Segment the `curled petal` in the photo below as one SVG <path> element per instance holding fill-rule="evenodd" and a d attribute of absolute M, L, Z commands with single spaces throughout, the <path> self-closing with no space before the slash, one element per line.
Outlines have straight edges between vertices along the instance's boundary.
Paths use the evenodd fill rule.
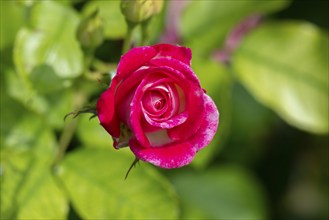
<path fill-rule="evenodd" d="M 157 53 L 156 57 L 170 57 L 178 60 L 190 66 L 192 55 L 192 53 L 190 49 L 185 47 L 168 44 L 159 44 L 152 47 L 157 51 Z"/>
<path fill-rule="evenodd" d="M 145 46 L 141 47 L 137 47 L 132 49 L 122 56 L 119 63 L 117 70 L 117 74 L 120 78 L 124 78 L 138 69 L 155 56 L 157 52 L 153 47 L 149 46 Z"/>
<path fill-rule="evenodd" d="M 188 65 L 181 61 L 171 57 L 156 57 L 148 62 L 148 65 L 157 66 L 159 67 L 168 66 L 183 74 L 184 76 L 197 86 L 201 87 L 200 82 L 196 75 L 192 70 L 189 65 Z"/>
<path fill-rule="evenodd" d="M 151 125 L 155 127 L 161 127 L 159 128 L 169 129 L 177 126 L 183 123 L 187 120 L 188 116 L 188 112 L 186 111 L 172 118 L 162 122 L 158 122 L 153 120 L 146 114 L 144 114 L 144 116 L 147 122 Z"/>
<path fill-rule="evenodd" d="M 119 120 L 116 115 L 115 112 L 114 95 L 114 91 L 116 88 L 117 83 L 117 79 L 115 78 L 114 78 L 111 83 L 110 87 L 103 93 L 101 95 L 97 103 L 97 112 L 99 120 L 101 124 L 106 130 L 110 134 L 114 137 L 119 137 L 120 135 L 120 125 Z"/>
<path fill-rule="evenodd" d="M 171 129 L 168 129 L 168 134 L 171 139 L 177 141 L 184 141 L 188 140 L 199 130 L 201 122 L 203 119 L 205 113 L 204 110 L 204 100 L 203 93 L 202 89 L 194 88 L 192 87 L 188 93 L 187 96 L 186 104 L 186 108 L 189 112 L 189 116 L 187 120 L 182 124 Z"/>
<path fill-rule="evenodd" d="M 211 98 L 208 95 L 204 94 L 205 106 L 204 113 L 205 111 L 204 117 L 201 121 L 201 124 L 199 129 L 189 142 L 199 150 L 203 148 L 209 144 L 213 138 L 216 133 L 218 126 L 219 117 L 219 113 L 215 104 Z"/>
<path fill-rule="evenodd" d="M 130 148 L 136 156 L 139 159 L 153 164 L 162 168 L 170 169 L 174 168 L 178 168 L 186 165 L 190 163 L 193 159 L 196 153 L 196 148 L 192 146 L 189 142 L 180 143 L 176 143 L 172 145 L 168 145 L 163 147 L 147 148 L 143 148 L 136 139 L 130 139 L 129 144 Z"/>
<path fill-rule="evenodd" d="M 141 100 L 143 93 L 144 95 L 144 91 L 143 89 L 147 83 L 147 80 L 143 79 L 141 83 L 137 88 L 135 92 L 134 96 L 130 105 L 130 113 L 129 124 L 138 141 L 145 147 L 150 147 L 150 143 L 147 138 L 143 130 L 142 125 L 142 118 L 143 120 L 142 113 L 142 104 Z"/>
<path fill-rule="evenodd" d="M 138 85 L 146 76 L 154 71 L 152 68 L 146 68 L 135 71 L 134 73 L 130 74 L 130 76 L 121 82 L 120 85 L 117 86 L 115 97 L 115 102 L 118 103 L 125 99 L 126 99 L 127 95 L 129 95 L 132 90 L 136 89 Z"/>

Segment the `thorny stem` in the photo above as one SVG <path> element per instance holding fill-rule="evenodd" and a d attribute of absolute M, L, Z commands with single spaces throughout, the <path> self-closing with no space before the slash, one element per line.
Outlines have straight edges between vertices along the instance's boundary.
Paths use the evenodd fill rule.
<path fill-rule="evenodd" d="M 59 142 L 56 155 L 51 166 L 52 169 L 54 170 L 58 164 L 62 159 L 69 145 L 77 127 L 77 120 L 71 120 L 70 122 L 66 124 L 63 130 L 59 139 Z M 85 96 L 83 93 L 77 92 L 76 96 L 75 94 L 75 99 L 74 108 L 81 108 L 83 105 L 85 101 Z"/>

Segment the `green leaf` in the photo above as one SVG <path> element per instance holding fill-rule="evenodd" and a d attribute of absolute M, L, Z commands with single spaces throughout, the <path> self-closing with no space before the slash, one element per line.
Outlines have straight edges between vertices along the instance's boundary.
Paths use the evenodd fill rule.
<path fill-rule="evenodd" d="M 278 22 L 265 24 L 247 36 L 234 56 L 232 64 L 238 78 L 254 97 L 266 106 L 272 109 L 290 124 L 306 131 L 317 133 L 328 133 L 328 87 L 328 51 L 324 48 L 328 48 L 328 35 L 323 33 L 313 25 L 307 23 L 295 22 Z"/>
<path fill-rule="evenodd" d="M 100 124 L 100 123 L 97 117 L 90 120 L 89 119 L 91 115 L 80 115 L 79 118 L 80 118 L 77 130 L 77 134 L 79 138 L 86 147 L 91 147 L 106 148 L 108 149 L 113 148 L 113 142 L 112 138 Z"/>
<path fill-rule="evenodd" d="M 59 189 L 51 175 L 49 166 L 45 166 L 44 162 L 30 152 L 27 151 L 19 152 L 11 150 L 1 150 L 1 219 L 64 219 L 67 213 L 67 202 L 63 192 Z"/>
<path fill-rule="evenodd" d="M 126 180 L 124 180 L 125 173 L 130 165 L 133 161 L 133 157 L 128 157 L 121 152 L 112 150 L 84 148 L 67 156 L 58 170 L 61 179 L 67 189 L 74 208 L 82 218 L 87 219 L 154 219 L 158 218 L 171 219 L 176 219 L 178 214 L 176 197 L 172 187 L 167 180 L 146 164 L 137 165 L 131 172 Z"/>
<path fill-rule="evenodd" d="M 51 173 L 49 167 L 47 171 L 46 169 L 39 167 L 39 169 L 34 170 L 35 176 L 30 175 L 29 181 L 24 184 L 21 195 L 20 208 L 17 217 L 19 219 L 65 219 L 68 211 L 68 204 L 62 190 L 58 186 L 54 178 Z"/>
<path fill-rule="evenodd" d="M 0 149 L 1 153 L 0 171 L 1 181 L 1 218 L 8 219 L 62 219 L 66 216 L 67 210 L 67 204 L 66 199 L 56 184 L 50 172 L 50 165 L 54 155 L 56 143 L 54 135 L 44 124 L 42 119 L 36 115 L 25 112 L 24 116 L 14 123 L 7 124 L 8 128 Z M 8 109 L 5 111 L 10 111 L 13 109 Z"/>
<path fill-rule="evenodd" d="M 182 204 L 182 219 L 198 218 L 207 219 L 266 219 L 266 211 L 263 193 L 259 185 L 253 177 L 247 171 L 237 167 L 230 166 L 218 168 L 209 170 L 198 173 L 190 171 L 179 172 L 171 178 L 176 188 Z"/>
<path fill-rule="evenodd" d="M 5 148 L 11 148 L 23 151 L 27 150 L 31 150 L 44 159 L 50 159 L 54 153 L 55 145 L 54 135 L 45 124 L 43 119 L 37 115 L 26 111 L 20 119 L 8 124 L 6 132 L 6 136 L 3 141 Z M 7 109 L 4 111 L 12 111 L 11 109 Z"/>
<path fill-rule="evenodd" d="M 230 131 L 231 115 L 231 87 L 232 81 L 231 76 L 227 68 L 221 64 L 216 62 L 209 59 L 204 59 L 197 56 L 193 58 L 192 63 L 192 67 L 194 71 L 197 75 L 200 80 L 202 88 L 206 89 L 206 92 L 214 101 L 220 113 L 220 117 L 218 129 L 214 138 L 210 144 L 205 148 L 198 152 L 192 164 L 199 168 L 203 168 L 210 163 L 213 158 L 219 153 L 222 148 L 223 144 L 228 136 Z"/>
<path fill-rule="evenodd" d="M 1 121 L 0 128 L 0 147 L 4 146 L 4 142 L 5 138 L 10 133 L 12 128 L 15 124 L 19 123 L 23 116 L 24 116 L 25 110 L 23 106 L 8 96 L 3 86 L 4 85 L 1 85 L 0 96 L 0 106 L 4 106 L 5 107 L 1 109 L 0 120 Z"/>
<path fill-rule="evenodd" d="M 246 165 L 252 165 L 262 157 L 267 150 L 268 141 L 278 124 L 278 116 L 271 110 L 265 107 L 254 99 L 252 95 L 240 84 L 236 83 L 233 88 L 232 103 L 233 108 L 231 112 L 232 116 L 231 131 L 230 135 L 226 143 L 227 147 L 224 150 L 222 159 Z"/>
<path fill-rule="evenodd" d="M 16 35 L 19 29 L 24 23 L 24 18 L 23 16 L 24 8 L 19 6 L 20 5 L 16 3 L 18 2 L 10 1 L 0 1 L 0 25 L 1 29 L 0 34 L 0 49 L 2 49 L 13 44 Z"/>
<path fill-rule="evenodd" d="M 120 10 L 120 1 L 118 0 L 113 0 L 111 1 L 92 1 L 86 4 L 86 5 L 83 9 L 83 14 L 86 16 L 90 14 L 96 10 L 97 9 L 99 9 L 99 14 L 102 19 L 103 19 L 105 31 L 105 38 L 116 39 L 125 37 L 127 29 L 127 25 L 126 24 L 125 19 Z"/>
<path fill-rule="evenodd" d="M 63 88 L 64 80 L 57 75 L 56 74 L 54 70 L 51 66 L 43 64 L 35 67 L 29 76 L 29 80 L 30 80 L 32 84 L 34 89 L 40 93 L 52 93 L 57 91 Z"/>
<path fill-rule="evenodd" d="M 34 5 L 31 11 L 30 24 L 31 28 L 24 28 L 19 31 L 15 44 L 14 53 L 14 59 L 16 67 L 21 75 L 28 75 L 37 65 L 46 64 L 52 67 L 58 76 L 63 77 L 76 77 L 82 73 L 82 52 L 75 36 L 75 32 L 79 21 L 78 15 L 71 9 L 55 2 L 56 1 L 42 1 Z"/>
<path fill-rule="evenodd" d="M 72 111 L 74 107 L 74 91 L 71 90 L 73 89 L 64 89 L 60 91 L 47 96 L 47 100 L 50 104 L 49 109 L 51 109 L 47 111 L 44 116 L 46 120 L 49 124 L 51 126 L 54 128 L 59 129 L 63 128 L 65 123 L 67 123 L 63 120 L 65 116 L 65 115 Z"/>
<path fill-rule="evenodd" d="M 4 92 L 8 94 L 8 96 L 14 99 L 22 104 L 25 108 L 37 113 L 40 114 L 47 112 L 49 105 L 46 100 L 42 97 L 37 95 L 37 93 L 32 87 L 32 85 L 28 78 L 21 75 L 23 77 L 20 77 L 18 73 L 15 71 L 13 67 L 9 67 L 11 68 L 4 68 L 3 71 L 3 81 L 5 81 L 5 85 Z"/>
<path fill-rule="evenodd" d="M 19 121 L 21 117 L 30 111 L 37 113 L 43 119 L 43 123 L 47 124 L 56 129 L 61 129 L 64 125 L 64 116 L 73 110 L 74 106 L 74 94 L 71 86 L 70 88 L 71 81 L 62 79 L 55 75 L 52 68 L 47 65 L 41 65 L 36 67 L 24 82 L 24 78 L 20 78 L 12 68 L 3 68 L 3 74 L 1 74 L 1 85 L 0 102 L 1 106 L 6 106 L 5 110 L 1 112 L 1 121 L 7 126 L 1 126 L 1 130 L 6 130 L 10 131 L 10 125 L 15 121 Z"/>
<path fill-rule="evenodd" d="M 224 41 L 229 31 L 239 22 L 249 15 L 254 14 L 269 14 L 280 10 L 286 7 L 290 2 L 286 0 L 268 1 L 248 0 L 250 1 L 222 1 L 205 0 L 201 1 L 191 1 L 191 2 L 184 11 L 180 23 L 180 29 L 185 45 L 191 47 L 194 53 L 199 53 L 202 55 L 206 55 L 216 48 L 220 47 Z"/>

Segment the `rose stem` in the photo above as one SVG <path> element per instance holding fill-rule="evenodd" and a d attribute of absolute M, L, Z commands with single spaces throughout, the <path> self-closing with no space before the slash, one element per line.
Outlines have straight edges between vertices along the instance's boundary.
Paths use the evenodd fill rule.
<path fill-rule="evenodd" d="M 51 166 L 52 169 L 54 170 L 58 164 L 62 159 L 68 147 L 75 132 L 77 125 L 77 120 L 71 120 L 70 122 L 65 125 L 60 137 L 56 155 Z M 80 92 L 77 92 L 74 99 L 74 103 L 73 104 L 75 109 L 78 109 L 82 107 L 84 102 L 85 102 L 85 94 Z"/>
<path fill-rule="evenodd" d="M 122 49 L 122 54 L 124 54 L 130 49 L 132 37 L 134 29 L 136 25 L 137 24 L 132 23 L 128 21 L 127 22 L 127 33 L 125 38 L 124 41 Z"/>

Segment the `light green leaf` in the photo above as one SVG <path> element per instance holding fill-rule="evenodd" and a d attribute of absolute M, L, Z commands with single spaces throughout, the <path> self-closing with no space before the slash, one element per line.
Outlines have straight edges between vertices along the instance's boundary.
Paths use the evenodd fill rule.
<path fill-rule="evenodd" d="M 13 1 L 0 1 L 0 29 L 1 27 L 0 36 L 0 49 L 2 49 L 8 46 L 12 45 L 12 44 L 19 29 L 24 23 L 24 19 L 23 14 L 24 16 L 24 8 L 15 2 Z"/>
<path fill-rule="evenodd" d="M 25 75 L 29 74 L 33 69 L 35 67 L 42 64 L 46 64 L 52 67 L 58 76 L 63 77 L 75 77 L 81 74 L 82 70 L 82 52 L 75 36 L 75 32 L 79 21 L 78 15 L 71 9 L 55 2 L 56 1 L 42 1 L 34 5 L 31 11 L 30 28 L 24 28 L 19 31 L 16 41 L 14 51 L 14 61 L 19 73 Z"/>
<path fill-rule="evenodd" d="M 34 68 L 29 76 L 29 80 L 30 80 L 32 84 L 34 89 L 40 93 L 52 93 L 57 91 L 63 88 L 64 80 L 57 75 L 52 67 L 48 65 L 39 65 Z"/>
<path fill-rule="evenodd" d="M 167 180 L 146 164 L 141 164 L 132 170 L 127 179 L 124 181 L 124 176 L 133 159 L 125 155 L 118 151 L 96 148 L 84 148 L 84 149 L 73 153 L 66 158 L 59 169 L 59 175 L 69 194 L 74 208 L 82 218 L 87 219 L 154 219 L 158 218 L 167 219 L 176 219 L 178 214 L 176 197 L 172 187 Z"/>
<path fill-rule="evenodd" d="M 176 188 L 182 203 L 182 219 L 198 218 L 207 219 L 266 219 L 266 206 L 263 194 L 261 188 L 254 178 L 245 170 L 238 167 L 229 166 L 209 170 L 198 173 L 189 171 L 179 172 L 171 178 Z"/>
<path fill-rule="evenodd" d="M 62 219 L 66 216 L 67 210 L 67 204 L 66 199 L 54 181 L 51 175 L 50 165 L 54 156 L 56 144 L 54 134 L 44 124 L 42 120 L 38 116 L 25 112 L 24 116 L 14 123 L 7 124 L 8 128 L 5 132 L 6 134 L 0 148 L 1 154 L 0 170 L 1 182 L 1 218 L 8 219 Z M 10 111 L 11 109 L 5 110 Z"/>
<path fill-rule="evenodd" d="M 185 45 L 191 47 L 194 52 L 202 55 L 206 55 L 216 48 L 221 47 L 225 38 L 233 27 L 247 16 L 254 14 L 268 14 L 285 8 L 290 2 L 286 0 L 268 1 L 249 0 L 247 1 L 236 1 L 222 0 L 220 1 L 206 0 L 200 1 L 191 1 L 191 2 L 184 11 L 180 23 L 180 29 Z"/>
<path fill-rule="evenodd" d="M 205 148 L 198 152 L 192 164 L 199 168 L 205 168 L 211 161 L 220 151 L 226 138 L 229 134 L 231 119 L 231 87 L 232 81 L 231 76 L 227 68 L 221 64 L 216 62 L 209 59 L 203 59 L 197 56 L 193 58 L 192 63 L 192 67 L 194 71 L 197 75 L 200 80 L 202 88 L 206 89 L 206 92 L 214 101 L 220 113 L 220 117 L 218 129 L 214 138 L 210 144 Z"/>
<path fill-rule="evenodd" d="M 1 121 L 0 126 L 0 147 L 3 147 L 5 138 L 11 131 L 12 127 L 20 121 L 24 115 L 25 111 L 22 105 L 11 98 L 9 97 L 4 88 L 4 85 L 1 84 L 0 93 L 0 104 L 1 108 L 0 121 Z M 1 82 L 3 78 L 1 76 Z"/>
<path fill-rule="evenodd" d="M 328 35 L 323 33 L 311 24 L 298 22 L 279 22 L 265 24 L 246 37 L 241 46 L 236 52 L 233 59 L 233 67 L 239 79 L 253 95 L 264 105 L 272 109 L 290 124 L 306 131 L 317 133 L 328 133 L 328 110 L 329 112 L 328 103 L 328 59 Z"/>
<path fill-rule="evenodd" d="M 23 116 L 11 124 L 7 124 L 6 135 L 4 142 L 4 146 L 0 147 L 11 148 L 22 151 L 27 151 L 31 150 L 45 160 L 52 158 L 54 151 L 55 147 L 56 147 L 54 134 L 51 131 L 45 124 L 43 119 L 39 116 L 26 111 L 23 114 Z M 7 109 L 3 111 L 11 111 L 11 109 Z"/>
<path fill-rule="evenodd" d="M 25 183 L 23 188 L 21 194 L 20 208 L 17 217 L 19 219 L 65 219 L 68 211 L 68 204 L 62 190 L 58 186 L 54 178 L 50 172 L 50 169 L 41 169 L 40 166 L 38 170 L 32 170 L 35 172 L 35 176 L 30 175 L 29 180 L 30 181 Z"/>
<path fill-rule="evenodd" d="M 52 93 L 51 95 L 47 96 L 47 101 L 51 104 L 48 112 L 46 112 L 44 116 L 51 127 L 58 129 L 62 129 L 66 122 L 63 120 L 65 116 L 65 115 L 74 110 L 74 93 L 72 90 L 68 89 L 64 89 L 56 93 Z"/>
<path fill-rule="evenodd" d="M 17 73 L 12 69 L 8 69 L 5 74 L 6 74 L 6 80 L 7 86 L 8 84 L 7 91 L 8 95 L 21 103 L 25 108 L 33 111 L 40 114 L 43 114 L 48 111 L 49 105 L 47 102 L 48 101 L 43 98 L 45 97 L 38 96 L 31 86 L 29 81 L 24 79 L 24 78 L 19 77 Z"/>
<path fill-rule="evenodd" d="M 70 86 L 71 81 L 68 79 L 65 80 L 55 75 L 52 68 L 47 65 L 40 65 L 34 69 L 25 82 L 23 78 L 18 77 L 17 73 L 11 68 L 3 68 L 3 74 L 1 74 L 1 85 L 0 102 L 1 106 L 7 106 L 3 112 L 2 110 L 1 119 L 2 122 L 1 127 L 1 131 L 3 130 L 10 131 L 10 126 L 14 121 L 16 122 L 28 112 L 31 111 L 39 114 L 39 118 L 43 119 L 42 123 L 47 124 L 56 129 L 61 129 L 64 125 L 64 116 L 74 110 L 74 94 L 71 88 L 65 88 Z"/>
<path fill-rule="evenodd" d="M 68 205 L 65 197 L 60 189 L 59 189 L 51 175 L 49 166 L 45 166 L 45 162 L 34 156 L 33 153 L 26 151 L 15 151 L 12 149 L 1 149 L 1 219 L 64 219 L 67 213 Z"/>
<path fill-rule="evenodd" d="M 80 118 L 77 130 L 77 134 L 79 138 L 86 147 L 92 147 L 106 148 L 108 149 L 113 148 L 113 142 L 112 138 L 100 124 L 100 123 L 97 117 L 93 119 L 89 120 L 90 115 L 80 115 L 79 118 Z"/>
<path fill-rule="evenodd" d="M 122 14 L 120 10 L 120 0 L 112 0 L 110 1 L 91 1 L 87 3 L 83 10 L 83 15 L 88 15 L 95 11 L 97 9 L 99 9 L 99 14 L 102 19 L 103 19 L 105 31 L 105 37 L 112 39 L 124 38 L 127 30 L 127 27 L 124 16 Z"/>

